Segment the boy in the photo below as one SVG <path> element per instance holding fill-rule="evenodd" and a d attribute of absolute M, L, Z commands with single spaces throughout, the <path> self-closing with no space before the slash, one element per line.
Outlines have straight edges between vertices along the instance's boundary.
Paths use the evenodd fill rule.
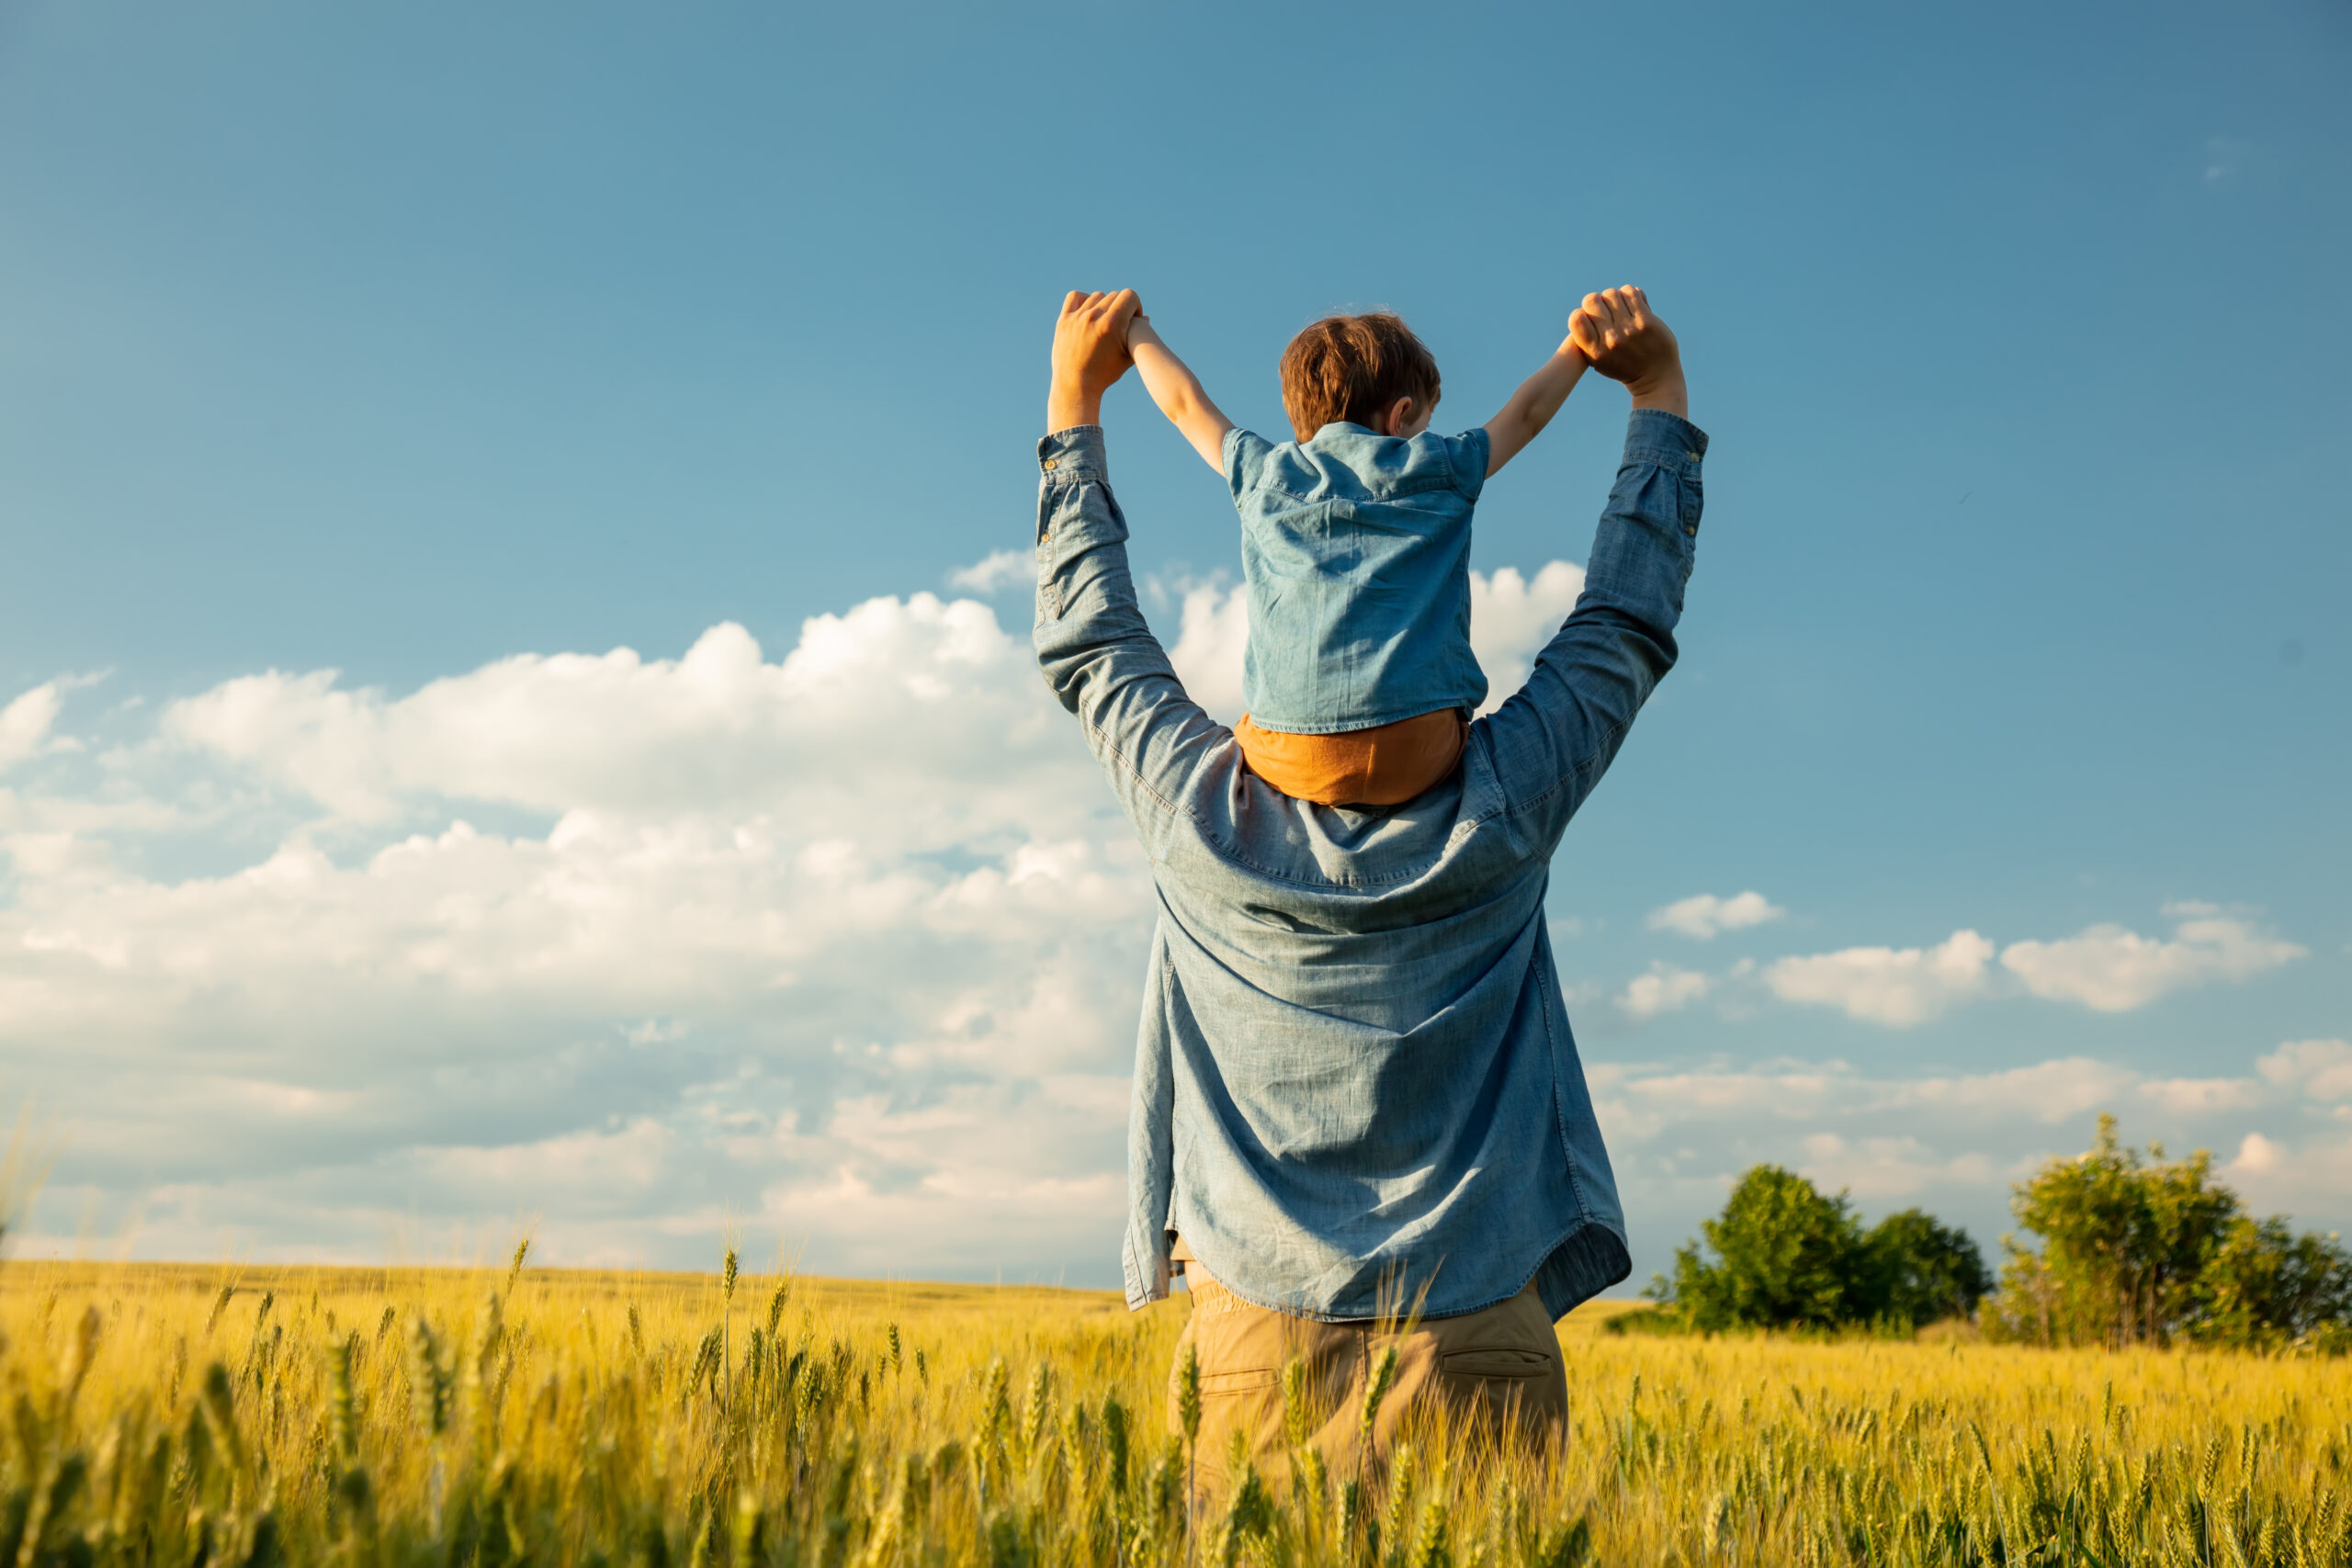
<path fill-rule="evenodd" d="M 1433 356 L 1392 312 L 1328 317 L 1306 328 L 1280 359 L 1283 402 L 1297 441 L 1275 445 L 1227 420 L 1139 312 L 1130 322 L 1126 343 L 1150 396 L 1200 455 L 1226 476 L 1241 518 L 1250 629 L 1245 662 L 1245 713 L 1235 732 L 1251 773 L 1288 796 L 1334 806 L 1390 806 L 1412 799 L 1453 771 L 1487 685 L 1469 646 L 1468 554 L 1471 514 L 1485 480 L 1516 456 L 1555 416 L 1589 364 L 1577 333 L 1599 346 L 1592 316 L 1580 308 L 1558 349 L 1485 425 L 1451 438 L 1428 433 L 1442 388 Z M 1587 298 L 1603 323 L 1620 297 L 1647 315 L 1638 289 Z"/>

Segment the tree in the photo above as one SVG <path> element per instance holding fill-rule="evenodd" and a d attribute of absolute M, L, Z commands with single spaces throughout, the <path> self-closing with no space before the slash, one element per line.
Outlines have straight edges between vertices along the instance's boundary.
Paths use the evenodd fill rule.
<path fill-rule="evenodd" d="M 1671 1295 L 1690 1326 L 1710 1331 L 1736 1327 L 1834 1326 L 1855 1320 L 1865 1244 L 1845 1196 L 1824 1197 L 1809 1179 L 1779 1167 L 1760 1164 L 1741 1177 L 1719 1218 L 1702 1224 L 1702 1234 L 1716 1260 L 1705 1260 L 1696 1241 L 1677 1251 Z"/>
<path fill-rule="evenodd" d="M 1916 1207 L 1886 1216 L 1863 1237 L 1871 1267 L 1869 1316 L 1886 1322 L 1924 1325 L 1945 1317 L 1970 1315 L 1995 1283 L 1979 1249 L 1964 1230 L 1947 1226 Z"/>
<path fill-rule="evenodd" d="M 2004 1237 L 2007 1255 L 1999 1291 L 1983 1315 L 1989 1330 L 2002 1337 L 2052 1344 L 2167 1343 L 2178 1336 L 2218 1345 L 2260 1349 L 2303 1342 L 2335 1349 L 2352 1340 L 2352 1258 L 2334 1239 L 2291 1233 L 2283 1217 L 2257 1222 L 2244 1213 L 2236 1194 L 2212 1178 L 2207 1151 L 2169 1161 L 2157 1143 L 2146 1154 L 2119 1145 L 2114 1117 L 2102 1114 L 2093 1148 L 2072 1161 L 2054 1160 L 2013 1190 L 2012 1211 L 2022 1226 L 2043 1239 L 2038 1253 Z"/>
<path fill-rule="evenodd" d="M 2294 1235 L 2280 1216 L 2256 1222 L 2241 1214 L 2225 1226 L 2196 1284 L 2194 1311 L 2187 1332 L 2200 1342 L 2242 1348 L 2273 1348 L 2301 1344 L 2338 1353 L 2352 1348 L 2352 1258 L 2333 1236 Z"/>

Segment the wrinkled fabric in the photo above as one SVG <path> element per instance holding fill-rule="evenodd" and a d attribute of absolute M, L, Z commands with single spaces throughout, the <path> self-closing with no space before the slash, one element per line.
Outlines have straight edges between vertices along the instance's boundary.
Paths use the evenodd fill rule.
<path fill-rule="evenodd" d="M 1245 703 L 1255 722 L 1270 730 L 1321 735 L 1376 726 L 1449 707 L 1476 711 L 1488 687 L 1469 644 L 1468 559 L 1473 509 L 1486 477 L 1490 445 L 1483 428 L 1457 435 L 1385 436 L 1361 425 L 1333 422 L 1306 442 L 1274 444 L 1238 427 L 1224 438 L 1224 467 L 1238 513 L 1250 628 L 1244 669 Z"/>
<path fill-rule="evenodd" d="M 1560 992 L 1544 912 L 1552 852 L 1676 655 L 1674 637 L 1699 531 L 1703 434 L 1672 414 L 1638 410 L 1588 558 L 1585 591 L 1516 695 L 1470 726 L 1460 768 L 1422 795 L 1393 808 L 1352 809 L 1290 799 L 1248 773 L 1232 733 L 1190 700 L 1137 606 L 1100 427 L 1064 429 L 1041 441 L 1035 648 L 1050 687 L 1080 725 L 1148 857 L 1159 908 L 1146 979 L 1131 1109 L 1124 1277 L 1131 1307 L 1168 1293 L 1170 1235 L 1179 1232 L 1220 1286 L 1256 1306 L 1330 1322 L 1374 1317 L 1401 1296 L 1440 1318 L 1507 1302 L 1532 1282 L 1555 1318 L 1631 1271 L 1621 1207 Z"/>

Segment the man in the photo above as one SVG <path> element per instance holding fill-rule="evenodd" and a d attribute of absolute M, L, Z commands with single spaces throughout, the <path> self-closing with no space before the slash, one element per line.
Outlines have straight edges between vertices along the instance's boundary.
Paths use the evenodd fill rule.
<path fill-rule="evenodd" d="M 1564 1008 L 1543 911 L 1552 852 L 1676 654 L 1674 637 L 1700 521 L 1703 434 L 1690 424 L 1677 342 L 1635 289 L 1587 296 L 1588 357 L 1634 397 L 1623 459 L 1588 559 L 1585 592 L 1517 694 L 1470 727 L 1458 768 L 1404 805 L 1359 809 L 1293 800 L 1250 774 L 1232 734 L 1189 699 L 1136 606 L 1099 420 L 1102 394 L 1126 371 L 1134 292 L 1069 294 L 1056 330 L 1039 500 L 1036 651 L 1048 683 L 1082 728 L 1148 852 L 1159 907 L 1147 981 L 1131 1116 L 1125 1279 L 1131 1307 L 1164 1296 L 1178 1268 L 1193 1293 L 1186 1336 L 1202 1376 L 1201 1485 L 1216 1487 L 1231 1431 L 1263 1452 L 1281 1440 L 1280 1369 L 1294 1357 L 1305 1364 L 1328 1460 L 1351 1454 L 1361 1388 L 1376 1343 L 1398 1350 L 1399 1370 L 1377 1433 L 1422 1399 L 1540 1438 L 1561 1429 L 1567 1394 L 1553 1322 L 1630 1271 L 1621 1210 Z"/>

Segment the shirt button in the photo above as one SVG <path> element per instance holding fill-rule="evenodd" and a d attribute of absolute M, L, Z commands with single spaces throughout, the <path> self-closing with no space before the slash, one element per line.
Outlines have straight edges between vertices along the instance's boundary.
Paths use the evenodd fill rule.
<path fill-rule="evenodd" d="M 1057 459 L 1048 457 L 1043 460 L 1042 467 L 1043 470 L 1050 471 L 1056 468 L 1057 465 Z"/>
<path fill-rule="evenodd" d="M 1701 454 L 1696 451 L 1689 451 L 1685 454 L 1690 461 L 1696 462 L 1701 460 Z"/>
<path fill-rule="evenodd" d="M 1696 530 L 1695 525 L 1685 526 L 1684 531 L 1686 536 L 1695 537 L 1695 534 Z"/>

